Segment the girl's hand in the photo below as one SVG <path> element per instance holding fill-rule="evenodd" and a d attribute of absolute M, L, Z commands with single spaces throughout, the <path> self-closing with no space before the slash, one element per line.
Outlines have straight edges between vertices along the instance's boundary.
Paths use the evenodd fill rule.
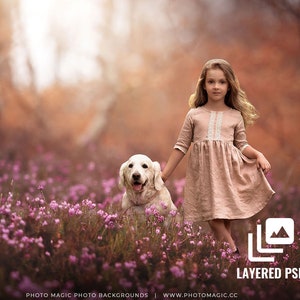
<path fill-rule="evenodd" d="M 257 167 L 258 169 L 262 169 L 265 174 L 266 174 L 271 170 L 271 166 L 267 159 L 266 159 L 262 153 L 260 153 L 257 158 Z"/>

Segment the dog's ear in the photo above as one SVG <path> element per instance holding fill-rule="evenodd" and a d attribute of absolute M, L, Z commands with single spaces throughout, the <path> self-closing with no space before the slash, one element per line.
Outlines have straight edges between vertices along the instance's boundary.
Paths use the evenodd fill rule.
<path fill-rule="evenodd" d="M 156 190 L 158 190 L 158 191 L 162 189 L 164 185 L 164 183 L 161 177 L 161 168 L 159 163 L 155 161 L 154 163 L 153 161 L 154 175 L 154 185 Z"/>
<path fill-rule="evenodd" d="M 127 162 L 124 162 L 121 166 L 119 172 L 119 187 L 121 188 L 125 187 L 125 181 L 124 170 L 127 164 Z"/>

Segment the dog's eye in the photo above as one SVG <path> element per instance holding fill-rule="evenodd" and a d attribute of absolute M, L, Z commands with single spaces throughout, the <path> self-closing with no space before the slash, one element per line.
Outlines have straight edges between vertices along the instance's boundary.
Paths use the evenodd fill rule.
<path fill-rule="evenodd" d="M 146 168 L 147 170 L 148 166 L 147 164 L 143 164 L 142 166 L 145 170 Z"/>
<path fill-rule="evenodd" d="M 131 164 L 128 165 L 129 168 L 132 168 L 133 166 L 132 162 Z"/>

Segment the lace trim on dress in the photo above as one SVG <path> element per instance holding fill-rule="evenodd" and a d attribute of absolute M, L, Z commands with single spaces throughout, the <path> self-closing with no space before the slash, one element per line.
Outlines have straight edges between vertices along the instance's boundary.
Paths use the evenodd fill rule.
<path fill-rule="evenodd" d="M 208 130 L 207 137 L 208 140 L 213 140 L 214 126 L 215 124 L 216 112 L 211 112 L 210 115 Z"/>
<path fill-rule="evenodd" d="M 221 131 L 223 116 L 223 112 L 211 112 L 209 121 L 207 137 L 208 140 L 221 140 Z"/>
<path fill-rule="evenodd" d="M 221 128 L 223 116 L 223 112 L 221 112 L 217 114 L 216 129 L 215 136 L 215 140 L 221 140 Z"/>

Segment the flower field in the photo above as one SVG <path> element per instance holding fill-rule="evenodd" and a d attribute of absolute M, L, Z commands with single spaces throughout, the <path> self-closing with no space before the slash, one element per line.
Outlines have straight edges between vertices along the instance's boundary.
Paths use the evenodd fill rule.
<path fill-rule="evenodd" d="M 216 242 L 205 224 L 178 224 L 174 222 L 167 228 L 163 226 L 162 219 L 154 210 L 147 211 L 147 220 L 143 222 L 125 217 L 120 210 L 120 204 L 122 193 L 118 186 L 118 169 L 107 172 L 99 161 L 83 159 L 79 161 L 59 157 L 52 153 L 43 153 L 27 160 L 0 158 L 0 263 L 0 299 L 165 299 L 265 299 L 300 299 L 300 278 L 256 279 L 237 279 L 237 268 L 265 267 L 270 268 L 300 268 L 299 242 L 300 234 L 298 219 L 300 208 L 300 190 L 296 187 L 283 188 L 279 183 L 271 183 L 277 193 L 271 202 L 260 216 L 253 218 L 254 225 L 258 218 L 279 217 L 287 217 L 295 219 L 295 240 L 293 244 L 284 246 L 284 254 L 276 254 L 274 263 L 252 263 L 247 260 L 247 232 L 255 227 L 249 229 L 247 221 L 236 221 L 234 231 L 243 253 L 241 257 L 235 257 L 224 243 Z M 174 179 L 167 183 L 176 206 L 181 210 L 184 181 Z"/>

